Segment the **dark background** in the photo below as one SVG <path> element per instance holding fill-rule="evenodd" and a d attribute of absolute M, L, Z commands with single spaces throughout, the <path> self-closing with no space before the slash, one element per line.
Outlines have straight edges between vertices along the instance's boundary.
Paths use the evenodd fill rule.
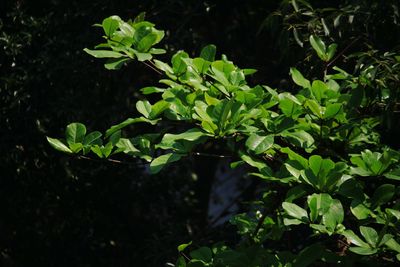
<path fill-rule="evenodd" d="M 128 117 L 135 116 L 134 104 L 138 98 L 137 89 L 157 83 L 158 75 L 142 65 L 132 64 L 118 71 L 106 71 L 101 62 L 90 57 L 81 50 L 86 47 L 91 48 L 101 41 L 100 30 L 91 26 L 108 16 L 116 14 L 127 20 L 145 10 L 148 19 L 167 32 L 162 44 L 169 52 L 160 58 L 166 60 L 176 51 L 182 49 L 193 55 L 209 43 L 215 44 L 219 52 L 225 54 L 240 67 L 256 68 L 260 71 L 249 81 L 286 89 L 289 68 L 305 58 L 305 53 L 284 31 L 278 38 L 276 34 L 262 30 L 263 22 L 269 14 L 279 8 L 279 1 L 176 1 L 126 1 L 119 0 L 71 1 L 44 0 L 28 1 L 4 1 L 0 4 L 0 247 L 0 266 L 162 266 L 177 259 L 176 245 L 192 240 L 199 243 L 211 242 L 218 238 L 234 240 L 234 231 L 228 227 L 218 230 L 209 228 L 206 223 L 208 196 L 217 164 L 214 158 L 192 158 L 171 167 L 157 176 L 147 175 L 142 164 L 133 160 L 126 164 L 116 164 L 103 161 L 85 160 L 63 155 L 50 148 L 45 139 L 46 135 L 54 137 L 62 136 L 66 124 L 76 121 L 84 123 L 89 129 L 102 131 Z M 380 41 L 381 49 L 391 49 L 393 34 L 387 34 L 387 42 Z M 337 7 L 341 1 L 326 1 Z M 325 5 L 324 1 L 313 1 L 319 5 Z M 370 35 L 372 39 L 382 37 Z M 195 173 L 199 179 L 193 179 Z"/>

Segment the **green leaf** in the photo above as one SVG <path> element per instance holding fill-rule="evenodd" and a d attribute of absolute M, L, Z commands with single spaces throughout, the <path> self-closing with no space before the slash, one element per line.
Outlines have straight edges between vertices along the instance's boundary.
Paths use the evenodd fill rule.
<path fill-rule="evenodd" d="M 106 131 L 105 138 L 109 137 L 110 136 L 115 132 L 127 126 L 135 123 L 144 122 L 154 125 L 156 124 L 158 120 L 150 120 L 146 118 L 142 117 L 138 117 L 140 118 L 129 118 L 122 122 L 118 124 L 113 126 Z"/>
<path fill-rule="evenodd" d="M 170 103 L 167 102 L 163 100 L 161 100 L 157 102 L 151 107 L 151 111 L 148 116 L 149 116 L 150 119 L 155 119 L 163 112 L 169 107 Z"/>
<path fill-rule="evenodd" d="M 104 157 L 107 158 L 108 158 L 111 153 L 113 149 L 113 144 L 112 142 L 108 142 L 105 146 L 100 147 L 101 152 Z M 117 137 L 116 135 L 115 137 Z"/>
<path fill-rule="evenodd" d="M 372 247 L 377 247 L 378 237 L 379 239 L 378 234 L 376 230 L 370 227 L 362 226 L 360 226 L 360 232 L 361 234 L 365 239 Z"/>
<path fill-rule="evenodd" d="M 182 51 L 178 51 L 172 58 L 171 63 L 172 61 L 172 67 L 174 74 L 179 75 L 183 74 L 186 71 L 187 67 L 187 66 L 183 59 L 185 58 L 189 58 L 189 56 L 186 52 Z"/>
<path fill-rule="evenodd" d="M 305 105 L 315 116 L 322 119 L 324 114 L 324 109 L 314 100 L 306 100 Z"/>
<path fill-rule="evenodd" d="M 96 154 L 99 158 L 103 158 L 103 154 L 100 146 L 98 145 L 93 145 L 95 146 L 91 146 L 90 148 L 92 152 Z"/>
<path fill-rule="evenodd" d="M 94 145 L 95 144 L 100 145 L 102 144 L 102 140 L 100 139 L 102 135 L 103 134 L 97 131 L 94 131 L 85 136 L 84 141 L 83 139 L 84 153 L 86 153 L 90 151 L 90 146 Z"/>
<path fill-rule="evenodd" d="M 201 50 L 200 57 L 203 58 L 205 60 L 212 62 L 215 60 L 216 50 L 216 46 L 212 44 L 210 44 L 206 46 Z"/>
<path fill-rule="evenodd" d="M 177 262 L 176 262 L 174 267 L 186 267 L 187 265 L 186 266 L 186 262 L 184 258 L 185 257 L 180 256 L 179 258 L 178 256 Z"/>
<path fill-rule="evenodd" d="M 194 259 L 200 260 L 206 262 L 206 263 L 211 261 L 212 259 L 212 252 L 210 248 L 206 247 L 202 247 L 200 248 L 195 250 L 190 253 L 190 256 Z"/>
<path fill-rule="evenodd" d="M 304 168 L 308 168 L 308 160 L 300 155 L 291 150 L 289 147 L 285 147 L 281 149 L 281 152 L 287 154 L 290 160 L 293 160 L 297 162 Z"/>
<path fill-rule="evenodd" d="M 400 210 L 390 209 L 391 208 L 386 208 L 385 210 L 387 214 L 391 214 L 390 215 L 395 217 L 398 220 L 400 220 Z"/>
<path fill-rule="evenodd" d="M 314 155 L 310 157 L 309 162 L 310 169 L 311 169 L 315 176 L 323 178 L 327 176 L 327 175 L 335 166 L 334 162 L 332 160 L 328 159 L 322 159 L 322 157 L 318 155 Z"/>
<path fill-rule="evenodd" d="M 395 193 L 395 186 L 391 184 L 383 184 L 376 189 L 371 199 L 371 202 L 375 208 L 381 205 L 386 203 L 392 199 Z"/>
<path fill-rule="evenodd" d="M 130 139 L 124 138 L 120 138 L 116 144 L 116 147 L 120 149 L 120 150 L 126 154 L 134 156 L 135 155 L 140 154 L 140 150 L 137 149 L 132 143 Z"/>
<path fill-rule="evenodd" d="M 368 217 L 371 213 L 371 211 L 368 207 L 367 208 L 363 202 L 357 199 L 353 199 L 351 203 L 350 209 L 352 213 L 358 220 L 362 220 L 368 218 Z"/>
<path fill-rule="evenodd" d="M 134 24 L 144 21 L 146 13 L 147 12 L 142 12 L 138 14 L 134 19 L 133 24 Z"/>
<path fill-rule="evenodd" d="M 150 33 L 141 39 L 137 45 L 136 48 L 139 52 L 147 52 L 156 41 L 158 37 L 156 33 Z"/>
<path fill-rule="evenodd" d="M 384 174 L 385 177 L 389 179 L 398 180 L 400 180 L 400 168 L 396 168 L 398 169 L 395 169 L 391 171 Z"/>
<path fill-rule="evenodd" d="M 388 240 L 385 244 L 386 246 L 395 251 L 399 253 L 400 253 L 400 245 L 396 240 L 392 238 L 393 239 Z"/>
<path fill-rule="evenodd" d="M 322 81 L 318 80 L 314 80 L 312 84 L 311 91 L 315 99 L 320 103 L 322 102 L 320 101 L 324 98 L 325 94 L 325 93 L 328 89 L 327 85 Z"/>
<path fill-rule="evenodd" d="M 252 151 L 253 151 L 257 154 L 260 154 L 271 148 L 274 143 L 274 137 L 273 135 L 261 136 L 256 134 L 252 134 L 247 140 L 246 142 L 246 146 Z"/>
<path fill-rule="evenodd" d="M 123 58 L 111 59 L 107 61 L 108 62 L 104 64 L 105 68 L 109 70 L 117 70 L 121 68 L 124 64 L 132 59 L 124 57 Z"/>
<path fill-rule="evenodd" d="M 152 110 L 152 105 L 148 102 L 150 101 L 145 100 L 143 101 L 137 101 L 136 104 L 136 109 L 145 117 L 149 119 L 150 118 L 150 114 Z"/>
<path fill-rule="evenodd" d="M 113 133 L 109 138 L 109 143 L 113 146 L 115 146 L 119 141 L 121 137 L 121 131 L 117 131 Z"/>
<path fill-rule="evenodd" d="M 106 36 L 109 37 L 111 37 L 115 32 L 118 28 L 121 20 L 120 18 L 116 16 L 112 16 L 103 20 L 102 25 L 104 31 Z"/>
<path fill-rule="evenodd" d="M 310 36 L 309 40 L 311 45 L 315 51 L 316 51 L 318 56 L 324 61 L 328 61 L 327 59 L 326 52 L 326 48 L 325 44 L 318 36 L 310 35 Z"/>
<path fill-rule="evenodd" d="M 58 139 L 47 137 L 46 136 L 47 140 L 52 147 L 57 150 L 66 153 L 73 153 L 70 148 L 67 147 L 63 142 Z"/>
<path fill-rule="evenodd" d="M 376 253 L 377 253 L 378 250 L 374 248 L 366 247 L 351 247 L 348 249 L 354 253 L 361 255 L 372 255 Z"/>
<path fill-rule="evenodd" d="M 193 243 L 192 242 L 191 240 L 189 243 L 182 244 L 177 247 L 178 252 L 182 252 L 183 251 L 189 246 Z"/>
<path fill-rule="evenodd" d="M 247 155 L 243 153 L 239 153 L 242 160 L 251 166 L 257 168 L 260 172 L 262 174 L 265 176 L 272 176 L 273 174 L 272 170 L 271 169 L 265 162 L 254 159 Z"/>
<path fill-rule="evenodd" d="M 286 194 L 285 201 L 286 202 L 292 202 L 292 201 L 297 199 L 301 197 L 306 195 L 307 191 L 305 186 L 300 184 L 300 185 L 293 187 L 288 190 Z"/>
<path fill-rule="evenodd" d="M 117 58 L 126 57 L 126 56 L 118 52 L 107 50 L 92 50 L 85 48 L 84 51 L 90 55 L 97 58 Z"/>
<path fill-rule="evenodd" d="M 149 51 L 149 53 L 158 55 L 159 54 L 165 54 L 166 52 L 166 50 L 165 49 L 155 48 L 151 48 Z"/>
<path fill-rule="evenodd" d="M 150 165 L 150 171 L 152 174 L 156 174 L 157 173 L 166 165 L 173 162 L 180 160 L 183 155 L 171 153 L 169 153 L 158 157 L 153 160 Z"/>
<path fill-rule="evenodd" d="M 168 133 L 164 135 L 161 141 L 161 143 L 168 144 L 175 142 L 177 140 L 183 140 L 181 139 L 188 141 L 195 141 L 205 136 L 211 136 L 200 129 L 196 128 L 192 128 L 192 129 L 186 131 L 180 134 L 170 134 Z"/>
<path fill-rule="evenodd" d="M 139 52 L 135 50 L 134 53 L 136 56 L 138 60 L 139 61 L 141 62 L 150 60 L 152 59 L 152 55 L 149 53 L 143 52 Z"/>
<path fill-rule="evenodd" d="M 156 93 L 160 93 L 165 92 L 166 89 L 162 88 L 155 87 L 153 86 L 149 86 L 151 87 L 146 87 L 141 89 L 140 91 L 145 95 Z"/>
<path fill-rule="evenodd" d="M 327 57 L 326 61 L 330 61 L 332 59 L 336 52 L 337 46 L 338 45 L 334 43 L 332 44 L 331 44 L 328 46 L 326 55 Z"/>
<path fill-rule="evenodd" d="M 290 73 L 294 82 L 298 85 L 304 88 L 310 88 L 311 86 L 310 81 L 304 78 L 304 76 L 295 68 L 290 68 Z"/>
<path fill-rule="evenodd" d="M 65 134 L 67 143 L 70 145 L 77 143 L 82 143 L 86 133 L 86 126 L 81 123 L 70 123 L 66 128 Z"/>
<path fill-rule="evenodd" d="M 279 107 L 285 115 L 289 117 L 296 118 L 300 115 L 302 114 L 301 102 L 294 96 L 290 94 L 280 94 L 279 97 Z"/>
<path fill-rule="evenodd" d="M 281 133 L 281 136 L 288 140 L 290 143 L 296 146 L 303 148 L 309 153 L 308 149 L 316 147 L 314 145 L 315 141 L 313 137 L 307 132 L 303 130 L 295 130 L 297 131 L 290 132 L 286 131 Z"/>
<path fill-rule="evenodd" d="M 285 202 L 283 202 L 282 205 L 283 208 L 289 216 L 293 217 L 299 220 L 304 222 L 308 222 L 308 215 L 306 210 L 293 203 Z"/>
<path fill-rule="evenodd" d="M 356 235 L 352 230 L 345 230 L 343 233 L 343 234 L 349 242 L 357 246 L 366 248 L 370 248 L 370 246 Z"/>
<path fill-rule="evenodd" d="M 342 107 L 342 104 L 340 103 L 336 103 L 332 104 L 328 104 L 326 107 L 325 113 L 324 114 L 324 118 L 327 119 L 334 118 L 340 111 Z"/>

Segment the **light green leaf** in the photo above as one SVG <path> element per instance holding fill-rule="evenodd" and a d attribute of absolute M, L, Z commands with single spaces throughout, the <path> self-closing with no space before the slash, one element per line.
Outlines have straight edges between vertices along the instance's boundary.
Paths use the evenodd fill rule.
<path fill-rule="evenodd" d="M 324 118 L 327 119 L 334 118 L 340 111 L 342 107 L 342 104 L 340 103 L 336 103 L 332 104 L 328 104 L 326 107 L 325 113 L 324 114 Z"/>
<path fill-rule="evenodd" d="M 310 81 L 304 78 L 304 76 L 295 68 L 290 68 L 290 73 L 294 82 L 298 85 L 304 88 L 310 88 L 311 86 Z"/>
<path fill-rule="evenodd" d="M 391 171 L 384 174 L 385 177 L 389 179 L 398 180 L 400 180 L 400 168 L 396 168 L 398 169 L 395 169 Z"/>
<path fill-rule="evenodd" d="M 311 45 L 315 51 L 316 51 L 318 56 L 324 61 L 327 61 L 326 51 L 326 47 L 325 44 L 318 36 L 310 35 L 310 36 L 309 40 Z"/>
<path fill-rule="evenodd" d="M 147 52 L 156 41 L 158 37 L 157 34 L 153 33 L 149 33 L 151 34 L 148 34 L 140 40 L 136 47 L 136 49 L 140 52 Z"/>
<path fill-rule="evenodd" d="M 166 165 L 173 162 L 180 160 L 183 155 L 179 154 L 169 153 L 167 154 L 165 154 L 154 159 L 150 164 L 150 171 L 152 174 L 156 174 L 157 173 Z"/>
<path fill-rule="evenodd" d="M 333 161 L 329 159 L 322 159 L 322 157 L 318 155 L 312 155 L 309 160 L 309 164 L 310 168 L 316 177 L 320 177 L 323 178 L 327 176 L 327 175 L 330 171 L 331 170 L 335 168 L 335 165 Z"/>
<path fill-rule="evenodd" d="M 146 118 L 142 117 L 138 117 L 140 118 L 129 118 L 122 122 L 118 124 L 113 126 L 106 131 L 105 138 L 109 137 L 110 136 L 115 132 L 127 126 L 135 123 L 144 122 L 154 125 L 156 124 L 158 120 L 150 120 Z"/>
<path fill-rule="evenodd" d="M 182 252 L 183 251 L 189 246 L 193 243 L 192 242 L 191 240 L 189 243 L 182 244 L 177 247 L 178 252 Z"/>
<path fill-rule="evenodd" d="M 321 103 L 321 100 L 325 97 L 325 93 L 328 89 L 329 90 L 327 85 L 322 81 L 318 80 L 314 80 L 312 84 L 311 91 L 315 99 L 320 103 Z"/>
<path fill-rule="evenodd" d="M 283 208 L 289 216 L 293 217 L 304 222 L 307 222 L 308 220 L 308 215 L 306 210 L 293 203 L 285 202 L 283 202 L 282 205 Z"/>
<path fill-rule="evenodd" d="M 136 108 L 144 117 L 149 118 L 150 118 L 150 114 L 152 110 L 152 105 L 147 100 L 141 101 L 141 100 L 136 102 Z"/>
<path fill-rule="evenodd" d="M 283 147 L 285 148 L 281 148 L 281 152 L 287 154 L 290 160 L 293 160 L 297 162 L 304 168 L 308 168 L 308 160 L 300 155 L 291 150 L 289 147 Z"/>
<path fill-rule="evenodd" d="M 291 143 L 296 146 L 303 148 L 308 152 L 307 148 L 308 149 L 315 147 L 314 145 L 315 141 L 313 137 L 307 132 L 303 130 L 298 130 L 291 132 L 285 131 L 281 133 L 281 136 L 288 140 Z"/>
<path fill-rule="evenodd" d="M 111 59 L 104 64 L 105 68 L 109 70 L 117 70 L 121 68 L 124 64 L 132 59 L 124 57 L 123 58 Z"/>
<path fill-rule="evenodd" d="M 386 246 L 395 251 L 399 253 L 400 253 L 400 245 L 396 240 L 392 238 L 393 239 L 388 240 L 385 244 Z"/>
<path fill-rule="evenodd" d="M 58 139 L 47 137 L 46 136 L 47 140 L 52 147 L 57 150 L 66 153 L 72 153 L 71 149 L 66 146 L 63 142 Z"/>
<path fill-rule="evenodd" d="M 134 54 L 135 54 L 138 60 L 139 61 L 141 62 L 150 60 L 152 59 L 152 55 L 149 53 L 143 52 L 139 52 L 135 50 L 134 49 Z"/>
<path fill-rule="evenodd" d="M 111 16 L 113 17 L 109 17 L 103 20 L 102 25 L 104 31 L 106 36 L 109 37 L 111 37 L 118 28 L 121 20 L 120 18 L 116 16 Z"/>
<path fill-rule="evenodd" d="M 85 136 L 83 142 L 83 146 L 90 146 L 94 144 L 98 144 L 100 145 L 102 141 L 101 140 L 102 133 L 101 133 L 98 131 L 94 131 Z"/>
<path fill-rule="evenodd" d="M 377 253 L 378 250 L 374 248 L 366 247 L 350 247 L 349 250 L 357 254 L 362 255 L 372 255 L 376 253 Z"/>
<path fill-rule="evenodd" d="M 332 59 L 336 52 L 337 46 L 337 44 L 333 43 L 334 44 L 330 44 L 327 49 L 327 55 L 326 53 L 327 59 L 326 61 L 330 61 Z"/>
<path fill-rule="evenodd" d="M 392 216 L 393 216 L 398 220 L 400 220 L 400 210 L 393 209 L 387 208 L 386 207 L 385 211 Z"/>
<path fill-rule="evenodd" d="M 148 116 L 149 116 L 150 119 L 155 119 L 163 112 L 169 107 L 169 105 L 171 104 L 164 100 L 161 100 L 157 102 L 151 107 L 151 111 Z"/>
<path fill-rule="evenodd" d="M 137 149 L 132 143 L 130 139 L 124 138 L 120 138 L 116 144 L 116 147 L 120 149 L 123 152 L 129 155 L 135 155 L 140 154 L 140 150 Z"/>
<path fill-rule="evenodd" d="M 355 199 L 351 202 L 351 204 L 350 209 L 352 213 L 358 220 L 362 220 L 368 218 L 368 217 L 371 213 L 371 210 L 367 207 L 366 207 L 364 203 L 359 200 Z"/>
<path fill-rule="evenodd" d="M 274 143 L 274 137 L 273 135 L 261 136 L 257 134 L 253 134 L 247 139 L 246 144 L 246 145 L 252 152 L 253 150 L 256 154 L 260 154 L 271 148 Z"/>
<path fill-rule="evenodd" d="M 155 48 L 151 48 L 149 51 L 149 53 L 158 55 L 159 54 L 165 54 L 166 52 L 166 50 L 165 49 Z"/>
<path fill-rule="evenodd" d="M 66 128 L 65 134 L 66 136 L 66 140 L 69 145 L 77 143 L 82 143 L 86 133 L 86 126 L 81 123 L 70 123 Z"/>
<path fill-rule="evenodd" d="M 356 235 L 352 230 L 345 230 L 343 233 L 343 234 L 349 242 L 357 246 L 366 248 L 370 248 L 370 246 Z"/>
<path fill-rule="evenodd" d="M 324 112 L 325 112 L 323 107 L 322 107 L 314 100 L 306 100 L 305 105 L 313 114 L 319 118 L 323 118 Z"/>
<path fill-rule="evenodd" d="M 107 50 L 92 50 L 85 48 L 84 51 L 90 55 L 97 58 L 117 58 L 126 57 L 126 56 L 118 52 Z"/>
<path fill-rule="evenodd" d="M 140 91 L 145 95 L 156 93 L 161 93 L 165 91 L 167 89 L 161 88 L 157 88 L 159 87 L 150 86 L 152 87 L 146 87 L 141 89 Z"/>
<path fill-rule="evenodd" d="M 273 174 L 272 170 L 271 169 L 265 162 L 254 159 L 249 156 L 245 154 L 240 152 L 240 158 L 245 162 L 251 166 L 257 168 L 260 172 L 262 174 L 265 176 L 272 176 Z"/>
<path fill-rule="evenodd" d="M 193 128 L 191 129 L 186 131 L 180 134 L 170 134 L 168 133 L 164 135 L 161 141 L 161 143 L 167 143 L 165 144 L 171 143 L 177 140 L 183 140 L 181 139 L 188 141 L 195 141 L 202 137 L 206 136 L 210 136 L 210 135 L 197 128 Z"/>

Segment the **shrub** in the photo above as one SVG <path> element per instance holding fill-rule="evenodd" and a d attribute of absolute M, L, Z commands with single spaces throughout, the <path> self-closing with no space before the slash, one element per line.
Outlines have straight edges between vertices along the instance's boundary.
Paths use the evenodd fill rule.
<path fill-rule="evenodd" d="M 187 253 L 192 243 L 183 244 L 178 247 L 179 256 L 175 266 L 301 266 L 345 263 L 349 265 L 363 262 L 368 263 L 393 264 L 400 260 L 399 207 L 400 153 L 381 142 L 378 127 L 381 121 L 372 110 L 379 104 L 379 94 L 369 94 L 363 87 L 364 81 L 374 79 L 364 73 L 354 76 L 338 67 L 325 68 L 320 79 L 309 80 L 296 68 L 290 68 L 291 78 L 297 86 L 296 92 L 286 92 L 263 85 L 250 85 L 245 78 L 257 71 L 255 69 L 239 68 L 224 55 L 218 58 L 214 44 L 204 47 L 198 57 L 190 57 L 185 51 L 179 51 L 173 55 L 169 63 L 153 58 L 167 51 L 154 47 L 164 38 L 164 32 L 158 29 L 141 14 L 135 20 L 126 22 L 117 16 L 111 16 L 98 25 L 103 29 L 105 42 L 85 51 L 94 57 L 106 59 L 105 67 L 114 71 L 129 63 L 137 60 L 163 76 L 158 85 L 140 89 L 143 99 L 136 102 L 136 109 L 142 116 L 128 119 L 109 128 L 104 134 L 98 131 L 88 132 L 84 124 L 72 123 L 67 126 L 64 139 L 47 138 L 51 146 L 60 151 L 71 154 L 92 155 L 109 161 L 114 154 L 123 153 L 147 162 L 151 173 L 156 174 L 166 167 L 191 155 L 200 153 L 206 144 L 223 144 L 232 157 L 231 167 L 245 166 L 248 174 L 263 182 L 262 190 L 247 211 L 231 218 L 230 222 L 237 227 L 241 242 L 230 247 L 222 242 L 194 249 Z M 327 64 L 332 62 L 337 48 L 335 43 L 327 45 L 318 36 L 310 35 L 308 40 L 318 57 Z M 127 135 L 126 128 L 135 125 L 136 136 Z M 152 103 L 145 99 L 146 95 L 157 100 Z"/>

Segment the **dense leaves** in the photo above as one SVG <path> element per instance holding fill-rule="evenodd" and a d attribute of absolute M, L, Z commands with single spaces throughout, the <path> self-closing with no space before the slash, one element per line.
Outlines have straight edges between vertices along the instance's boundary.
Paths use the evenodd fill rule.
<path fill-rule="evenodd" d="M 372 255 L 389 257 L 389 261 L 396 261 L 399 238 L 397 224 L 389 213 L 398 209 L 397 201 L 391 202 L 394 197 L 398 198 L 398 185 L 389 180 L 399 167 L 400 153 L 378 142 L 379 137 L 373 117 L 357 112 L 367 96 L 361 96 L 356 94 L 357 81 L 337 67 L 332 74 L 324 70 L 323 79 L 310 81 L 296 67 L 290 70 L 293 80 L 299 87 L 295 93 L 280 92 L 264 85 L 250 86 L 245 77 L 254 72 L 239 68 L 224 55 L 217 60 L 215 46 L 209 45 L 202 49 L 199 57 L 191 57 L 185 52 L 179 51 L 173 55 L 170 64 L 148 56 L 135 58 L 145 62 L 165 75 L 159 82 L 165 88 L 147 87 L 141 92 L 160 95 L 153 104 L 146 100 L 139 100 L 136 104 L 137 111 L 155 124 L 178 122 L 197 126 L 184 132 L 153 133 L 157 138 L 148 141 L 148 150 L 137 149 L 129 140 L 134 140 L 140 136 L 121 139 L 121 130 L 128 122 L 111 127 L 117 130 L 102 142 L 107 145 L 93 145 L 90 149 L 102 159 L 121 152 L 141 159 L 145 154 L 150 160 L 150 172 L 157 173 L 167 166 L 191 154 L 207 142 L 223 142 L 237 159 L 234 165 L 245 164 L 254 170 L 249 174 L 260 178 L 272 186 L 278 186 L 280 191 L 286 192 L 286 199 L 276 200 L 274 206 L 267 201 L 255 221 L 245 214 L 232 220 L 245 240 L 234 251 L 225 246 L 218 248 L 201 247 L 190 252 L 190 258 L 183 253 L 187 245 L 177 248 L 182 255 L 175 266 L 271 266 L 271 262 L 285 266 L 291 262 L 297 266 L 306 266 L 314 262 L 337 263 L 348 256 L 347 252 L 337 253 L 329 246 L 329 242 L 339 242 L 341 237 L 349 244 L 355 244 L 348 249 L 352 254 L 365 256 Z M 321 236 L 320 241 L 307 246 L 297 255 L 280 258 L 280 253 L 289 253 L 285 247 L 279 248 L 264 246 L 265 241 L 282 239 L 284 233 L 305 224 L 314 236 Z M 49 138 L 50 145 L 63 152 L 79 153 L 87 129 L 82 124 L 74 123 L 67 126 L 66 141 Z M 336 44 L 326 45 L 319 37 L 310 35 L 311 45 L 321 60 L 328 62 L 335 56 Z M 118 18 L 118 23 L 109 24 L 118 17 L 113 16 L 104 20 L 102 25 L 106 34 L 113 35 L 118 26 L 127 24 Z M 312 260 L 304 261 L 301 257 L 313 246 L 317 246 L 320 252 Z M 93 57 L 113 57 L 117 54 L 89 51 Z M 377 137 L 370 141 L 360 129 L 360 124 Z M 355 234 L 352 229 L 359 229 L 364 241 Z M 149 42 L 146 51 L 150 51 L 155 42 Z M 371 188 L 367 184 L 369 179 L 375 184 Z M 273 193 L 266 188 L 265 195 Z M 355 216 L 345 217 L 350 212 Z"/>

